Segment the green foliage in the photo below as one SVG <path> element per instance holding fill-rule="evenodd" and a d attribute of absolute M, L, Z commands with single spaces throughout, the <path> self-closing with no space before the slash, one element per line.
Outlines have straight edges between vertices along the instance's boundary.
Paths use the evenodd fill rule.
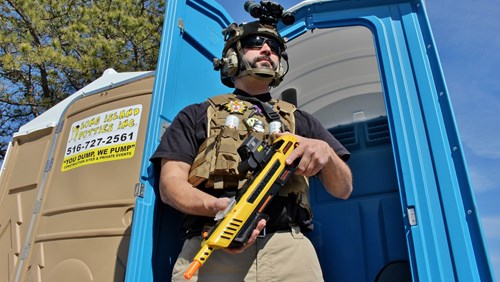
<path fill-rule="evenodd" d="M 164 1 L 156 0 L 4 0 L 0 5 L 0 161 L 4 157 L 10 137 L 21 125 L 34 118 L 66 97 L 101 76 L 105 69 L 114 68 L 117 72 L 155 70 L 164 14 Z"/>

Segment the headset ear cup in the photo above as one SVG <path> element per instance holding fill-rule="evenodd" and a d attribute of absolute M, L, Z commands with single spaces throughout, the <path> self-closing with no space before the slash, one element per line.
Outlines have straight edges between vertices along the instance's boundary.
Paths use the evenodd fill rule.
<path fill-rule="evenodd" d="M 223 59 L 223 66 L 221 70 L 223 76 L 228 77 L 233 77 L 237 74 L 238 70 L 238 58 L 236 53 L 233 48 L 229 48 L 225 55 Z"/>

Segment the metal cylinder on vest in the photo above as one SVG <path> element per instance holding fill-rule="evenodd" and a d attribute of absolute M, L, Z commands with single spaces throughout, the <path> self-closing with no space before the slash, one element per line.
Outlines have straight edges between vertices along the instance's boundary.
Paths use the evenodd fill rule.
<path fill-rule="evenodd" d="M 271 121 L 273 122 L 269 123 L 269 130 L 270 134 L 282 133 L 282 125 L 281 121 Z"/>
<path fill-rule="evenodd" d="M 235 115 L 229 115 L 226 117 L 225 124 L 228 128 L 238 128 L 239 122 L 239 118 Z"/>

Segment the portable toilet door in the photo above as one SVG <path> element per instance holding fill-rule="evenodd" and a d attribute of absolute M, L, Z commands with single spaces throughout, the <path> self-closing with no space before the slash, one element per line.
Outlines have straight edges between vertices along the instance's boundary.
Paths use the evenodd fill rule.
<path fill-rule="evenodd" d="M 296 92 L 298 107 L 309 112 L 319 119 L 353 154 L 349 162 L 354 178 L 354 192 L 350 199 L 342 201 L 328 195 L 317 180 L 312 179 L 310 195 L 313 209 L 315 230 L 308 235 L 317 250 L 326 281 L 386 281 L 387 277 L 401 281 L 492 281 L 492 274 L 484 244 L 482 232 L 444 79 L 422 1 L 363 0 L 359 1 L 305 1 L 289 9 L 297 19 L 292 26 L 280 26 L 282 35 L 289 38 L 290 69 L 282 84 L 271 92 L 274 97 Z M 158 146 L 162 131 L 186 104 L 203 101 L 207 97 L 232 91 L 223 87 L 216 72 L 212 71 L 212 58 L 219 58 L 223 43 L 220 32 L 231 22 L 229 17 L 215 1 L 169 1 L 152 101 L 141 179 L 145 197 L 137 199 L 127 271 L 127 281 L 167 280 L 182 243 L 179 227 L 179 213 L 161 203 L 158 197 L 158 173 L 147 159 Z"/>
<path fill-rule="evenodd" d="M 126 281 L 170 281 L 171 270 L 182 244 L 180 229 L 180 214 L 162 203 L 158 195 L 158 171 L 154 171 L 148 157 L 153 154 L 166 127 L 171 123 L 178 111 L 192 103 L 204 101 L 207 97 L 232 91 L 219 83 L 219 73 L 213 70 L 213 58 L 219 57 L 224 43 L 221 31 L 232 22 L 222 7 L 212 0 L 192 0 L 187 1 L 167 1 L 164 25 L 152 97 L 149 121 L 141 173 L 141 183 L 144 188 L 142 196 L 137 198 L 134 214 L 126 277 Z"/>
<path fill-rule="evenodd" d="M 297 19 L 295 25 L 282 29 L 282 35 L 290 38 L 290 58 L 297 57 L 299 69 L 292 70 L 279 90 L 290 88 L 298 89 L 298 107 L 314 113 L 354 154 L 350 164 L 354 177 L 354 192 L 349 201 L 341 202 L 329 199 L 315 186 L 310 187 L 319 234 L 311 235 L 322 261 L 326 263 L 325 279 L 329 281 L 373 281 L 384 278 L 386 272 L 396 271 L 405 279 L 410 269 L 413 281 L 492 281 L 492 276 L 476 207 L 462 154 L 460 142 L 439 61 L 426 15 L 424 3 L 419 1 L 307 1 L 292 8 Z M 386 113 L 380 112 L 382 102 Z M 368 45 L 371 36 L 373 43 Z"/>
<path fill-rule="evenodd" d="M 2 255 L 0 281 L 122 281 L 125 275 L 133 210 L 135 203 L 134 187 L 138 182 L 154 76 L 154 72 L 118 73 L 109 69 L 104 75 L 21 128 L 13 139 L 0 181 L 0 251 Z"/>

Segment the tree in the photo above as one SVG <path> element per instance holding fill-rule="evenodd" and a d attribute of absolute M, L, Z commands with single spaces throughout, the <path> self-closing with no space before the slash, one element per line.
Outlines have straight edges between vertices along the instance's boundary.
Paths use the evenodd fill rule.
<path fill-rule="evenodd" d="M 0 163 L 4 159 L 10 137 L 22 125 L 41 114 L 49 108 L 102 75 L 103 71 L 108 68 L 114 68 L 117 72 L 155 70 L 164 14 L 164 3 L 160 0 L 3 0 L 0 5 Z"/>

